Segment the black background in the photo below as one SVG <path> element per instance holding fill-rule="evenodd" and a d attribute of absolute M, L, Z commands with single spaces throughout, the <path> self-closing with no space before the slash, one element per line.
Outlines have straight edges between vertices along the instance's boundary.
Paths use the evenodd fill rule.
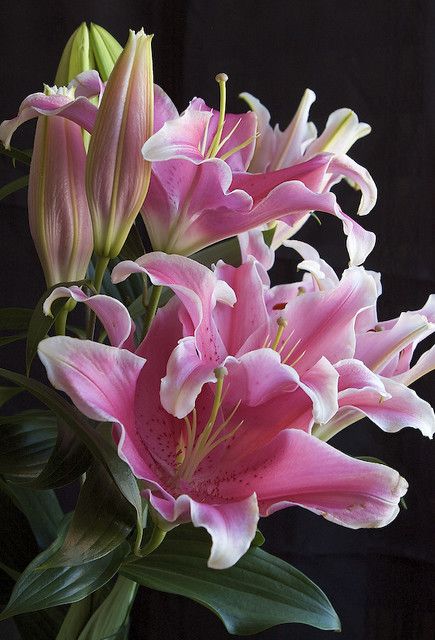
<path fill-rule="evenodd" d="M 351 107 L 374 128 L 371 135 L 358 142 L 349 154 L 370 170 L 379 188 L 378 205 L 362 225 L 376 232 L 379 241 L 365 266 L 382 272 L 384 291 L 380 303 L 380 318 L 394 317 L 402 310 L 419 308 L 435 288 L 434 229 L 435 201 L 435 3 L 430 1 L 387 0 L 367 3 L 332 0 L 198 0 L 172 1 L 142 0 L 33 2 L 29 0 L 18 3 L 0 0 L 0 34 L 1 68 L 0 119 L 13 117 L 22 98 L 53 81 L 57 63 L 66 39 L 82 20 L 93 21 L 107 28 L 123 45 L 129 27 L 154 33 L 155 77 L 182 110 L 193 95 L 203 96 L 210 105 L 218 106 L 216 72 L 225 71 L 229 76 L 229 110 L 244 110 L 236 95 L 243 90 L 253 93 L 270 109 L 273 121 L 286 126 L 307 86 L 318 94 L 310 116 L 321 131 L 330 112 L 340 107 Z M 342 640 L 434 640 L 434 521 L 433 444 L 410 429 L 389 436 L 368 423 L 359 423 L 332 442 L 350 454 L 379 456 L 409 480 L 408 506 L 389 527 L 381 530 L 350 531 L 295 508 L 277 514 L 261 522 L 267 549 L 300 568 L 326 591 L 343 621 Z M 24 194 L 17 194 L 0 203 L 1 306 L 33 306 L 45 288 L 28 230 Z M 131 638 L 160 640 L 221 639 L 228 637 L 223 626 L 209 611 L 183 598 L 142 590 L 135 606 Z M 326 216 L 320 228 L 311 220 L 298 237 L 312 243 L 338 269 L 345 267 L 346 255 L 340 224 Z M 327 633 L 289 624 L 258 635 L 263 639 L 313 640 L 328 637 Z M 279 250 L 273 273 L 275 283 L 294 276 L 294 263 L 288 251 Z M 357 198 L 348 187 L 338 187 L 343 209 L 350 214 L 356 210 Z M 2 354 L 2 364 L 13 369 L 21 368 L 19 348 Z M 434 401 L 433 375 L 415 387 L 423 398 Z M 15 138 L 16 147 L 31 146 L 33 125 L 27 125 Z M 18 176 L 5 159 L 0 161 L 0 185 Z M 4 637 L 13 638 L 5 626 Z"/>

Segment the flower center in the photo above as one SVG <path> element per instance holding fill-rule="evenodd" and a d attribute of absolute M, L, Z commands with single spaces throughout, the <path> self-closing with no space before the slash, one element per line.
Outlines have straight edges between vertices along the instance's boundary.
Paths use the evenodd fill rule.
<path fill-rule="evenodd" d="M 201 433 L 197 436 L 197 413 L 194 407 L 191 420 L 187 415 L 184 419 L 186 429 L 181 432 L 176 453 L 177 479 L 190 482 L 202 461 L 219 445 L 233 437 L 242 424 L 243 420 L 228 432 L 224 433 L 226 428 L 233 418 L 240 405 L 240 401 L 230 413 L 220 424 L 216 425 L 218 415 L 223 399 L 222 395 L 224 379 L 227 374 L 226 367 L 218 367 L 214 372 L 216 376 L 216 391 L 209 419 Z"/>

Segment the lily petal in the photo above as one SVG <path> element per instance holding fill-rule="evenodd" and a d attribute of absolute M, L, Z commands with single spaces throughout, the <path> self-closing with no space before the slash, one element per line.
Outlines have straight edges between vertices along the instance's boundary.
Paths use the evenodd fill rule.
<path fill-rule="evenodd" d="M 48 378 L 54 387 L 68 394 L 79 410 L 91 419 L 118 422 L 122 424 L 134 422 L 134 400 L 136 383 L 145 363 L 144 359 L 126 350 L 85 340 L 81 341 L 73 338 L 57 336 L 40 341 L 38 349 L 39 356 L 47 371 Z"/>
<path fill-rule="evenodd" d="M 27 121 L 40 115 L 51 116 L 61 116 L 74 122 L 89 132 L 92 132 L 98 110 L 96 105 L 92 104 L 88 99 L 82 96 L 74 99 L 69 95 L 58 93 L 59 94 L 46 95 L 43 93 L 34 93 L 29 96 L 21 103 L 18 114 L 15 118 L 3 121 L 0 126 L 0 139 L 8 150 L 10 143 L 13 134 L 17 128 Z"/>
<path fill-rule="evenodd" d="M 79 302 L 86 304 L 97 315 L 106 331 L 112 346 L 124 348 L 134 351 L 134 343 L 133 339 L 135 326 L 127 310 L 121 302 L 109 296 L 103 295 L 88 296 L 77 286 L 70 287 L 58 287 L 48 296 L 44 303 L 43 308 L 45 315 L 51 315 L 51 306 L 56 299 L 67 297 Z"/>
<path fill-rule="evenodd" d="M 190 506 L 192 522 L 196 527 L 204 526 L 212 538 L 212 546 L 210 556 L 207 564 L 210 568 L 223 569 L 231 567 L 246 553 L 255 535 L 259 516 L 259 512 L 256 495 L 254 494 L 244 500 L 228 504 L 214 505 L 203 504 L 192 500 Z"/>
<path fill-rule="evenodd" d="M 385 526 L 395 518 L 399 512 L 398 502 L 407 490 L 407 482 L 394 470 L 386 466 L 357 460 L 340 452 L 329 445 L 299 430 L 290 429 L 280 432 L 268 446 L 261 448 L 254 457 L 253 453 L 244 461 L 239 460 L 238 469 L 222 467 L 213 482 L 218 483 L 221 499 L 231 495 L 233 499 L 256 491 L 261 515 L 265 516 L 289 506 L 301 506 L 339 524 L 352 528 Z"/>

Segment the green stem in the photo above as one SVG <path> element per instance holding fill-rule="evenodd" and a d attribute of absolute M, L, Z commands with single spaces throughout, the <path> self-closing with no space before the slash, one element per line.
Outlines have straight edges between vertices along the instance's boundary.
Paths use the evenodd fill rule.
<path fill-rule="evenodd" d="M 145 336 L 148 331 L 151 325 L 157 310 L 160 298 L 163 288 L 161 285 L 156 285 L 152 287 L 152 291 L 148 305 L 145 319 L 144 326 Z"/>
<path fill-rule="evenodd" d="M 99 293 L 101 288 L 104 275 L 109 262 L 109 258 L 98 256 L 97 263 L 95 268 L 94 279 L 94 284 L 97 295 Z M 87 332 L 87 339 L 92 340 L 94 335 L 96 321 L 96 317 L 95 312 L 91 311 L 88 318 L 87 327 L 86 334 Z"/>
<path fill-rule="evenodd" d="M 55 321 L 55 325 L 56 335 L 61 336 L 65 336 L 67 319 L 69 311 L 70 311 L 68 303 L 66 303 L 61 310 L 57 316 Z"/>
<path fill-rule="evenodd" d="M 144 557 L 150 555 L 154 550 L 158 548 L 163 541 L 165 537 L 167 532 L 163 530 L 155 523 L 150 538 L 143 548 L 139 549 L 135 554 L 140 557 Z"/>
<path fill-rule="evenodd" d="M 103 278 L 109 262 L 109 258 L 99 256 L 97 262 L 95 269 L 94 280 L 94 285 L 97 293 L 99 293 L 102 285 Z"/>

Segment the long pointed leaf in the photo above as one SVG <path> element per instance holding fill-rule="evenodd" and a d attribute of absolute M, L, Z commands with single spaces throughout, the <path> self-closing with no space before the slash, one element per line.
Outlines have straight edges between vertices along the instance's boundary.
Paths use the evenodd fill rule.
<path fill-rule="evenodd" d="M 8 494 L 17 506 L 27 518 L 40 548 L 46 548 L 56 538 L 60 524 L 63 518 L 63 513 L 60 507 L 56 496 L 53 491 L 34 491 L 27 488 L 18 486 L 0 479 L 0 486 L 4 492 Z"/>
<path fill-rule="evenodd" d="M 49 412 L 39 412 L 35 416 L 34 412 L 27 412 L 6 421 L 0 428 L 0 473 L 11 477 L 12 481 L 20 481 L 32 479 L 39 475 L 44 468 L 52 452 L 56 439 L 57 432 L 56 421 Z"/>
<path fill-rule="evenodd" d="M 22 573 L 13 590 L 7 606 L 0 615 L 0 621 L 22 613 L 31 612 L 55 606 L 79 601 L 108 582 L 118 570 L 121 563 L 129 549 L 128 543 L 124 543 L 112 553 L 93 562 L 87 563 L 79 567 L 41 568 L 62 545 L 65 534 L 65 526 L 64 529 L 52 545 L 34 559 Z"/>
<path fill-rule="evenodd" d="M 52 389 L 40 382 L 26 377 L 20 374 L 0 368 L 0 375 L 15 384 L 26 390 L 38 399 L 50 409 L 73 430 L 94 456 L 103 464 L 113 480 L 124 496 L 132 505 L 136 511 L 138 529 L 142 528 L 142 502 L 137 482 L 128 465 L 119 458 L 113 446 L 108 442 L 92 427 L 90 422 L 73 406 Z"/>
<path fill-rule="evenodd" d="M 129 504 L 122 495 L 103 466 L 99 463 L 95 463 L 88 472 L 86 480 L 81 490 L 75 511 L 64 542 L 60 549 L 51 557 L 50 566 L 76 566 L 99 558 L 109 553 L 119 546 L 130 532 L 134 524 L 134 512 Z"/>
<path fill-rule="evenodd" d="M 294 567 L 256 547 L 251 547 L 238 563 L 229 569 L 219 570 L 209 569 L 206 564 L 210 551 L 210 539 L 202 530 L 187 526 L 181 526 L 166 537 L 163 543 L 150 555 L 140 560 L 126 563 L 121 569 L 121 574 L 148 587 L 162 591 L 186 596 L 210 608 L 222 621 L 231 634 L 253 634 L 279 624 L 293 622 L 302 623 L 326 630 L 340 630 L 340 625 L 338 617 L 324 593 L 311 581 Z"/>
<path fill-rule="evenodd" d="M 7 197 L 9 195 L 28 186 L 29 180 L 29 176 L 25 175 L 18 178 L 8 183 L 0 188 L 0 201 Z"/>

